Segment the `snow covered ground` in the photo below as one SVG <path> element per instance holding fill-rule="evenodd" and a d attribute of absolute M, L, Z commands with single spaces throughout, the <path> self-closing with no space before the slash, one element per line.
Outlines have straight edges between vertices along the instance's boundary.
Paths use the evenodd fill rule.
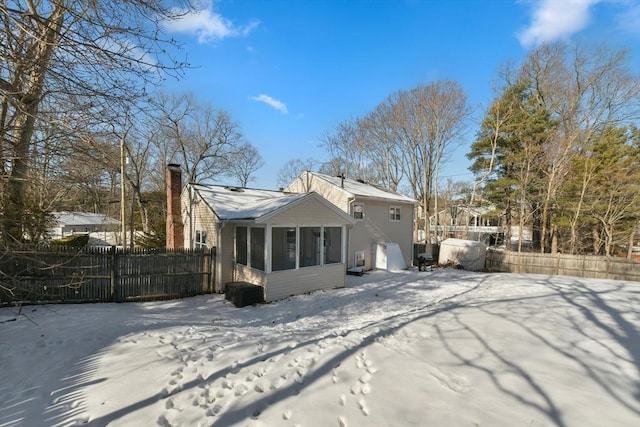
<path fill-rule="evenodd" d="M 175 301 L 145 303 L 27 306 L 17 318 L 15 308 L 0 308 L 0 426 L 272 426 L 640 426 L 640 283 L 527 275 L 474 273 L 451 269 L 436 269 L 432 272 L 371 273 L 361 277 L 348 277 L 348 288 L 300 296 L 266 305 L 236 309 L 218 294 Z"/>

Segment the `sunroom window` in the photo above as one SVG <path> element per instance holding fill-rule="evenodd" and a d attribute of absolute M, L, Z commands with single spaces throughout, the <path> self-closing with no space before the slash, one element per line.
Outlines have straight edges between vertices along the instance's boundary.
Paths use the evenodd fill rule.
<path fill-rule="evenodd" d="M 321 263 L 320 257 L 321 245 L 321 227 L 300 227 L 300 267 L 315 266 Z"/>
<path fill-rule="evenodd" d="M 324 264 L 342 263 L 342 227 L 324 227 Z"/>
<path fill-rule="evenodd" d="M 296 227 L 272 227 L 272 271 L 276 271 L 292 269 L 296 268 Z"/>
<path fill-rule="evenodd" d="M 250 249 L 251 257 L 251 267 L 258 270 L 265 271 L 265 232 L 264 228 L 258 228 L 252 227 L 250 231 L 251 251 Z"/>
<path fill-rule="evenodd" d="M 244 265 L 247 265 L 248 259 L 247 236 L 247 227 L 241 227 L 237 226 L 236 229 L 236 263 Z"/>

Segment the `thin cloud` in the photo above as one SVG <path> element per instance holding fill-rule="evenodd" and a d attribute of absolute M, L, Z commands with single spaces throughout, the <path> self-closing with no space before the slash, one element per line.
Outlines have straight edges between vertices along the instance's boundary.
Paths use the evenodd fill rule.
<path fill-rule="evenodd" d="M 636 34 L 640 33 L 640 3 L 631 6 L 624 12 L 619 16 L 619 22 L 622 29 L 627 32 L 631 34 Z"/>
<path fill-rule="evenodd" d="M 590 8 L 595 5 L 602 2 L 604 0 L 539 0 L 534 3 L 531 24 L 518 35 L 518 39 L 523 46 L 528 47 L 551 41 L 568 37 L 577 32 L 585 28 L 589 22 L 590 16 Z"/>
<path fill-rule="evenodd" d="M 214 11 L 211 2 L 206 2 L 202 4 L 200 9 L 191 11 L 179 8 L 173 8 L 171 13 L 174 18 L 163 22 L 164 28 L 169 32 L 186 34 L 196 36 L 199 43 L 203 44 L 222 39 L 232 37 L 245 37 L 259 25 L 259 21 L 253 21 L 248 24 L 240 26 L 235 25 L 232 21 L 224 17 L 220 14 Z"/>
<path fill-rule="evenodd" d="M 282 112 L 284 114 L 289 114 L 286 105 L 282 102 L 264 94 L 259 95 L 250 98 L 253 100 L 264 103 L 277 110 Z"/>

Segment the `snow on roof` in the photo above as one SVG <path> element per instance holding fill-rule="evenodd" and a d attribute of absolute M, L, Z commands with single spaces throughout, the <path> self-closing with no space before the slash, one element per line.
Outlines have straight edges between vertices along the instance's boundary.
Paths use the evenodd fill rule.
<path fill-rule="evenodd" d="M 408 203 L 416 203 L 416 201 L 412 198 L 384 188 L 374 184 L 367 183 L 363 181 L 346 178 L 343 181 L 341 177 L 334 176 L 313 172 L 308 172 L 338 187 L 342 188 L 347 192 L 356 197 L 387 200 Z"/>
<path fill-rule="evenodd" d="M 106 215 L 99 213 L 76 212 L 64 211 L 59 212 L 52 212 L 51 214 L 57 223 L 63 226 L 79 226 L 102 225 L 119 225 L 120 221 Z"/>
<path fill-rule="evenodd" d="M 460 247 L 487 247 L 484 243 L 476 241 L 462 239 L 452 238 L 446 238 L 441 244 L 441 246 L 446 245 Z"/>
<path fill-rule="evenodd" d="M 199 193 L 202 198 L 211 208 L 220 219 L 226 220 L 256 219 L 261 217 L 306 196 L 304 193 L 299 194 L 285 193 L 278 191 L 243 188 L 224 186 L 190 184 Z"/>

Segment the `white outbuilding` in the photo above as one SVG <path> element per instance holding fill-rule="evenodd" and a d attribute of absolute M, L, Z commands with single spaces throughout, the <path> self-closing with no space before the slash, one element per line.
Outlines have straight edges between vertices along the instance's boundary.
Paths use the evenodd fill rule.
<path fill-rule="evenodd" d="M 443 265 L 452 263 L 461 266 L 464 270 L 479 271 L 485 268 L 486 246 L 483 242 L 450 238 L 445 240 L 441 243 L 439 255 L 439 264 Z"/>

